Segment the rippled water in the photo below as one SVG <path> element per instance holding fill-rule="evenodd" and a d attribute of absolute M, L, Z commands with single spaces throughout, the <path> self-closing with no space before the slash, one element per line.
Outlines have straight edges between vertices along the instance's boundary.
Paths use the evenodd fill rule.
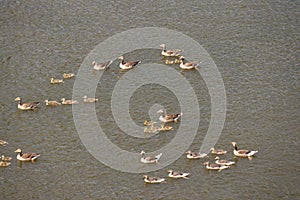
<path fill-rule="evenodd" d="M 1 51 L 1 104 L 0 138 L 10 143 L 5 147 L 0 146 L 0 152 L 8 156 L 15 156 L 14 149 L 21 148 L 25 151 L 35 151 L 42 155 L 36 163 L 18 163 L 15 158 L 8 168 L 0 168 L 0 184 L 2 199 L 41 198 L 62 199 L 247 199 L 298 199 L 300 195 L 298 190 L 299 180 L 299 19 L 298 15 L 299 5 L 297 1 L 230 2 L 206 1 L 164 1 L 160 3 L 156 1 L 101 1 L 97 2 L 93 1 L 1 1 L 1 27 L 0 31 Z M 209 53 L 218 67 L 225 85 L 227 98 L 227 114 L 224 128 L 216 146 L 231 151 L 225 157 L 233 160 L 231 141 L 237 141 L 241 147 L 260 150 L 254 160 L 238 159 L 236 166 L 218 173 L 205 170 L 201 161 L 187 161 L 184 155 L 168 167 L 151 173 L 151 175 L 166 177 L 168 168 L 190 172 L 190 180 L 167 180 L 167 184 L 157 185 L 147 185 L 143 183 L 142 174 L 133 174 L 120 172 L 103 165 L 87 152 L 76 131 L 73 119 L 71 106 L 65 106 L 50 108 L 41 105 L 38 110 L 31 112 L 18 111 L 14 98 L 20 96 L 26 101 L 42 101 L 49 99 L 71 98 L 74 79 L 67 80 L 61 85 L 50 85 L 49 81 L 51 77 L 59 77 L 66 72 L 76 73 L 84 59 L 95 46 L 110 36 L 132 28 L 149 27 L 164 27 L 184 33 L 200 43 Z M 152 151 L 169 142 L 174 136 L 179 124 L 174 125 L 175 131 L 162 133 L 148 140 L 140 140 L 127 137 L 116 125 L 110 112 L 109 97 L 112 87 L 121 77 L 116 60 L 106 72 L 98 86 L 96 96 L 100 96 L 100 102 L 109 102 L 96 104 L 97 116 L 109 139 L 124 149 L 137 152 L 143 147 Z M 162 100 L 173 113 L 179 110 L 173 103 L 171 92 L 157 86 L 149 86 L 136 91 L 132 99 L 132 118 L 141 126 L 151 104 Z M 208 128 L 210 117 L 210 99 L 205 83 L 192 72 L 182 74 L 198 89 L 197 95 L 201 113 L 198 133 L 189 149 L 198 149 Z M 129 56 L 146 60 L 146 56 L 133 51 Z M 153 58 L 160 53 L 154 50 L 149 56 Z M 149 101 L 144 101 L 145 93 L 151 97 Z M 151 91 L 156 91 L 155 96 L 151 96 Z M 170 96 L 171 100 L 166 100 L 165 96 Z"/>

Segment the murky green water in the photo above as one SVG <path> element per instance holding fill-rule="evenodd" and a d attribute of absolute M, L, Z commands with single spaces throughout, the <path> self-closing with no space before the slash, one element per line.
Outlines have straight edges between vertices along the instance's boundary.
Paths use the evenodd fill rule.
<path fill-rule="evenodd" d="M 6 147 L 0 146 L 0 153 L 15 157 L 14 149 L 21 148 L 25 151 L 35 151 L 42 155 L 36 163 L 18 163 L 15 158 L 9 167 L 0 169 L 1 198 L 7 199 L 192 199 L 298 199 L 300 195 L 298 190 L 299 180 L 299 40 L 298 1 L 230 2 L 206 1 L 164 1 L 160 3 L 156 1 L 114 1 L 74 1 L 1 1 L 1 27 L 0 31 L 1 55 L 0 138 L 10 143 Z M 227 113 L 225 126 L 216 147 L 231 151 L 225 157 L 233 160 L 231 141 L 237 141 L 241 147 L 260 150 L 254 160 L 238 159 L 236 166 L 218 173 L 205 170 L 201 161 L 187 161 L 184 155 L 168 168 L 190 172 L 190 180 L 167 180 L 167 184 L 157 185 L 147 185 L 143 183 L 142 174 L 134 174 L 119 172 L 104 165 L 91 156 L 82 144 L 76 131 L 73 119 L 71 106 L 48 108 L 42 104 L 38 110 L 31 112 L 18 111 L 14 98 L 20 96 L 26 101 L 42 101 L 49 99 L 71 98 L 74 79 L 67 80 L 63 85 L 50 85 L 49 81 L 51 77 L 59 77 L 66 72 L 76 73 L 85 57 L 96 45 L 112 35 L 132 28 L 149 26 L 169 28 L 186 34 L 201 44 L 209 53 L 214 60 L 221 74 L 225 85 L 227 98 Z M 146 140 L 134 140 L 118 129 L 110 114 L 110 105 L 98 103 L 96 107 L 99 123 L 106 129 L 109 139 L 124 149 L 138 152 L 142 146 L 153 150 L 169 142 L 177 131 L 166 132 L 152 138 L 151 144 Z M 208 128 L 210 117 L 210 101 L 205 83 L 190 71 L 184 74 L 189 80 L 197 82 L 201 119 L 198 133 L 190 149 L 198 149 Z M 106 101 L 105 94 L 110 94 L 110 87 L 116 83 L 121 75 L 116 61 L 114 62 L 95 93 Z M 144 117 L 139 117 L 138 113 L 145 113 L 143 90 L 136 92 L 133 100 L 132 115 L 136 122 L 142 124 Z M 171 95 L 168 91 L 164 91 L 153 97 L 154 101 L 147 101 L 147 105 Z M 167 168 L 149 174 L 166 177 Z M 152 52 L 150 56 L 160 55 L 158 50 Z M 175 111 L 177 108 L 170 105 L 170 109 Z M 136 52 L 133 56 L 143 57 Z"/>

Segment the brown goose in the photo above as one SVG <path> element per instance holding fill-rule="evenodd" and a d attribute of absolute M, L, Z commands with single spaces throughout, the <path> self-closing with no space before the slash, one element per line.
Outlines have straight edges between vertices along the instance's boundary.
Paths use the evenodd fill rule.
<path fill-rule="evenodd" d="M 163 48 L 161 54 L 162 55 L 167 57 L 171 57 L 180 56 L 180 52 L 181 52 L 183 51 L 178 49 L 170 50 L 166 50 L 166 45 L 164 44 L 162 44 L 159 46 Z"/>
<path fill-rule="evenodd" d="M 21 161 L 33 161 L 39 157 L 40 155 L 41 154 L 33 153 L 22 153 L 22 150 L 20 149 L 18 149 L 14 152 L 18 153 L 17 155 L 17 159 Z"/>
<path fill-rule="evenodd" d="M 120 61 L 119 67 L 122 69 L 130 69 L 134 67 L 142 61 L 136 61 L 126 62 L 125 63 L 124 58 L 125 57 L 121 56 L 119 57 Z"/>
<path fill-rule="evenodd" d="M 243 150 L 245 149 L 238 150 L 237 145 L 237 143 L 236 142 L 232 142 L 233 148 L 234 146 L 234 150 L 233 152 L 235 156 L 242 157 L 246 157 L 250 158 L 251 157 L 255 155 L 253 154 L 255 154 L 259 151 L 254 150 L 250 151 L 252 150 Z"/>
<path fill-rule="evenodd" d="M 38 102 L 22 103 L 22 101 L 20 97 L 18 97 L 14 100 L 17 101 L 18 101 L 18 109 L 25 110 L 33 110 L 37 108 L 40 103 Z"/>

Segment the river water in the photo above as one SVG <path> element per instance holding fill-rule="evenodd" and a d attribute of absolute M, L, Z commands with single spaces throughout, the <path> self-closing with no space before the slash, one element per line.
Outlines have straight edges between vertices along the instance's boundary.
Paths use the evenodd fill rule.
<path fill-rule="evenodd" d="M 186 1 L 168 0 L 160 2 L 156 1 L 35 1 L 1 1 L 1 27 L 0 34 L 1 48 L 0 139 L 7 141 L 8 145 L 0 147 L 1 154 L 14 157 L 9 167 L 0 169 L 1 199 L 177 199 L 299 199 L 299 127 L 299 1 Z M 75 79 L 65 80 L 64 84 L 50 85 L 50 77 L 59 78 L 65 72 L 77 73 L 82 63 L 91 50 L 100 43 L 111 36 L 133 28 L 156 27 L 166 28 L 183 33 L 197 41 L 211 56 L 221 74 L 225 87 L 227 104 L 226 119 L 222 133 L 215 146 L 229 151 L 224 158 L 237 160 L 236 166 L 221 172 L 207 171 L 203 165 L 203 160 L 188 161 L 183 155 L 169 166 L 147 174 L 166 178 L 168 168 L 190 172 L 190 178 L 186 180 L 171 180 L 167 177 L 167 183 L 158 185 L 143 184 L 142 173 L 126 173 L 111 168 L 101 163 L 91 155 L 81 141 L 75 126 L 71 106 L 47 107 L 42 102 L 40 108 L 34 111 L 19 111 L 14 100 L 18 95 L 25 101 L 59 100 L 64 97 L 68 99 L 72 97 L 72 90 Z M 110 140 L 115 144 L 128 151 L 139 152 L 142 147 L 151 152 L 169 142 L 175 135 L 180 123 L 172 124 L 174 130 L 160 134 L 148 139 L 133 139 L 122 132 L 113 121 L 109 103 L 111 91 L 122 75 L 118 68 L 118 61 L 115 61 L 105 73 L 95 95 L 103 102 L 95 105 L 98 120 Z M 170 111 L 179 111 L 174 97 L 171 92 L 157 86 L 145 86 L 144 89 L 137 90 L 131 101 L 132 118 L 141 125 L 150 106 L 162 100 Z M 192 71 L 182 73 L 195 86 L 201 113 L 198 132 L 189 149 L 199 150 L 204 134 L 208 129 L 211 112 L 210 97 L 205 83 Z M 260 151 L 253 160 L 233 158 L 231 141 L 236 141 L 241 147 Z M 19 163 L 15 158 L 14 150 L 21 147 L 24 151 L 38 152 L 42 156 L 34 163 Z M 141 55 L 141 52 L 132 52 L 131 58 L 154 59 L 161 60 L 159 46 L 147 55 Z M 170 66 L 180 72 L 177 65 Z M 106 151 L 107 147 L 103 146 L 101 150 Z M 208 160 L 213 161 L 214 157 L 210 156 Z"/>

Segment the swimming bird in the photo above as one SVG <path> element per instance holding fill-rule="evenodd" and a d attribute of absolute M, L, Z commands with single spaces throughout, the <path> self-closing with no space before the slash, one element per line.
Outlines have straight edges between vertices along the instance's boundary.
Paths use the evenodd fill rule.
<path fill-rule="evenodd" d="M 0 167 L 6 167 L 10 165 L 11 163 L 10 162 L 6 162 L 0 161 Z"/>
<path fill-rule="evenodd" d="M 229 166 L 216 164 L 214 163 L 209 163 L 208 161 L 204 163 L 204 164 L 208 170 L 216 170 L 221 171 L 221 170 L 229 168 Z"/>
<path fill-rule="evenodd" d="M 186 152 L 187 156 L 185 156 L 189 159 L 194 159 L 207 158 L 208 157 L 206 153 L 201 153 L 193 152 L 189 150 L 189 151 Z"/>
<path fill-rule="evenodd" d="M 151 126 L 155 124 L 156 122 L 145 120 L 144 122 L 144 126 Z"/>
<path fill-rule="evenodd" d="M 215 163 L 221 165 L 225 165 L 228 166 L 233 165 L 236 163 L 233 161 L 225 160 L 221 160 L 218 156 L 215 158 Z"/>
<path fill-rule="evenodd" d="M 218 149 L 212 148 L 210 149 L 211 153 L 212 154 L 219 155 L 223 155 L 227 153 L 228 152 L 222 149 Z"/>
<path fill-rule="evenodd" d="M 97 70 L 103 70 L 109 67 L 110 65 L 113 61 L 109 61 L 101 63 L 96 63 L 98 62 L 94 61 L 92 63 L 94 69 Z"/>
<path fill-rule="evenodd" d="M 44 101 L 47 107 L 48 106 L 58 106 L 62 104 L 56 101 L 50 101 L 46 100 Z"/>
<path fill-rule="evenodd" d="M 63 83 L 65 82 L 61 79 L 57 79 L 51 78 L 50 81 L 51 84 Z"/>
<path fill-rule="evenodd" d="M 134 67 L 142 61 L 136 61 L 126 62 L 125 63 L 124 58 L 125 57 L 121 56 L 119 57 L 120 61 L 119 67 L 122 69 L 130 69 Z"/>
<path fill-rule="evenodd" d="M 234 146 L 234 150 L 233 152 L 235 156 L 242 157 L 246 157 L 250 158 L 251 157 L 259 151 L 256 150 L 251 150 L 253 151 L 249 150 L 247 150 L 241 149 L 243 150 L 238 150 L 237 145 L 237 143 L 236 142 L 232 142 L 233 148 Z"/>
<path fill-rule="evenodd" d="M 62 103 L 60 104 L 66 105 L 77 104 L 80 103 L 76 100 L 67 100 L 64 98 L 61 99 Z"/>
<path fill-rule="evenodd" d="M 144 175 L 143 178 L 144 178 L 144 182 L 147 183 L 155 183 L 153 184 L 158 183 L 163 183 L 166 181 L 164 180 L 166 179 L 157 177 L 153 177 L 146 175 Z"/>
<path fill-rule="evenodd" d="M 177 122 L 183 114 L 182 113 L 178 114 L 166 114 L 166 111 L 163 109 L 161 109 L 156 112 L 161 114 L 159 118 L 160 121 L 165 123 L 168 122 Z"/>
<path fill-rule="evenodd" d="M 2 162 L 3 161 L 11 161 L 12 159 L 12 157 L 7 157 L 3 155 L 1 157 Z"/>
<path fill-rule="evenodd" d="M 153 163 L 157 163 L 162 155 L 162 153 L 158 154 L 157 156 L 151 157 L 152 156 L 145 157 L 145 152 L 143 151 L 142 150 L 140 154 L 142 155 L 142 156 L 140 160 L 142 163 L 147 163 L 145 164 Z"/>
<path fill-rule="evenodd" d="M 162 44 L 159 46 L 163 48 L 161 54 L 162 55 L 168 57 L 173 57 L 180 56 L 180 52 L 181 52 L 183 51 L 178 49 L 170 50 L 166 50 L 166 45 L 164 44 Z"/>
<path fill-rule="evenodd" d="M 6 141 L 2 140 L 0 140 L 0 145 L 6 146 L 4 145 L 8 144 Z"/>
<path fill-rule="evenodd" d="M 19 154 L 17 154 L 17 159 L 21 161 L 33 161 L 39 157 L 40 157 L 40 154 L 34 153 L 22 153 L 22 150 L 21 149 L 17 149 L 15 152 Z"/>
<path fill-rule="evenodd" d="M 179 58 L 180 62 L 180 68 L 183 69 L 197 69 L 197 68 L 200 64 L 200 62 L 185 62 L 185 58 L 182 56 Z"/>
<path fill-rule="evenodd" d="M 172 170 L 168 170 L 168 174 L 169 172 L 168 176 L 172 178 L 183 178 L 188 179 L 188 177 L 186 177 L 190 174 L 188 173 L 180 172 L 176 172 Z"/>
<path fill-rule="evenodd" d="M 37 108 L 40 103 L 38 102 L 22 103 L 22 101 L 20 97 L 18 97 L 14 100 L 17 101 L 18 101 L 18 109 L 25 110 L 33 110 Z"/>
<path fill-rule="evenodd" d="M 86 103 L 93 103 L 98 101 L 98 99 L 94 98 L 89 98 L 86 96 L 83 97 L 84 100 L 82 100 Z"/>
<path fill-rule="evenodd" d="M 64 73 L 63 76 L 64 79 L 69 79 L 75 76 L 75 74 L 73 73 Z"/>

